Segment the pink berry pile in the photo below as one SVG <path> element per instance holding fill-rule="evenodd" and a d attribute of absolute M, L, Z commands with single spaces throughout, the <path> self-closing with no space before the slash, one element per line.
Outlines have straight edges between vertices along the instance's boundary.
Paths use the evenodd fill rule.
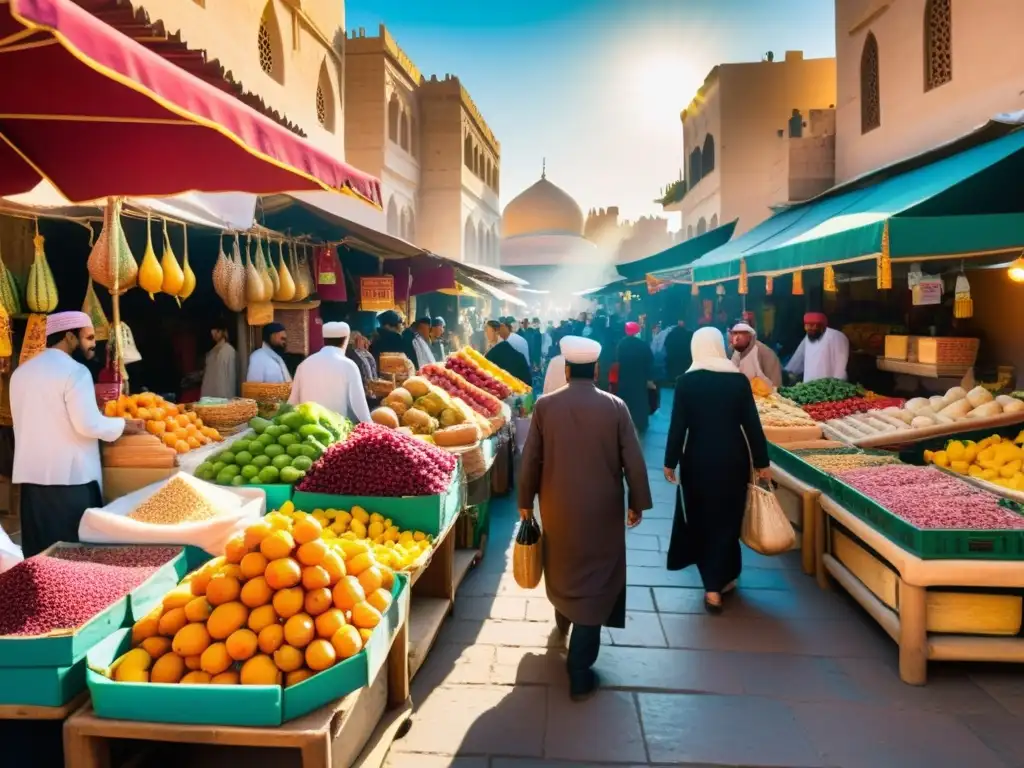
<path fill-rule="evenodd" d="M 837 475 L 843 482 L 878 502 L 888 510 L 920 529 L 987 530 L 1024 530 L 1024 517 L 1000 506 L 997 497 L 936 469 L 904 465 L 888 465 L 848 470 Z"/>
<path fill-rule="evenodd" d="M 359 424 L 346 441 L 332 445 L 312 467 L 296 487 L 297 491 L 338 495 L 391 497 L 435 495 L 444 492 L 450 484 L 458 459 L 452 454 L 420 440 L 373 423 Z"/>
<path fill-rule="evenodd" d="M 77 629 L 146 581 L 160 567 L 179 554 L 180 549 L 171 547 L 83 547 L 60 547 L 50 555 L 37 555 L 22 562 L 0 575 L 0 635 L 37 636 L 57 630 Z"/>

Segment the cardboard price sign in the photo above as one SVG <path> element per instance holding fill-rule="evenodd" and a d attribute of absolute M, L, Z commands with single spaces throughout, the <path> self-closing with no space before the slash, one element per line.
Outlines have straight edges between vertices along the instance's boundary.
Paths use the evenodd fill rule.
<path fill-rule="evenodd" d="M 366 277 L 360 277 L 360 310 L 378 312 L 393 309 L 395 305 L 394 277 L 390 275 Z"/>

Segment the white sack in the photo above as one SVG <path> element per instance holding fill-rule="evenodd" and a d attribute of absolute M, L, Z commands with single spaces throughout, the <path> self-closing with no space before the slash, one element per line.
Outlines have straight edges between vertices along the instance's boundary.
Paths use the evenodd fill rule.
<path fill-rule="evenodd" d="M 14 543 L 3 529 L 0 527 L 0 573 L 5 572 L 24 559 L 21 548 Z"/>

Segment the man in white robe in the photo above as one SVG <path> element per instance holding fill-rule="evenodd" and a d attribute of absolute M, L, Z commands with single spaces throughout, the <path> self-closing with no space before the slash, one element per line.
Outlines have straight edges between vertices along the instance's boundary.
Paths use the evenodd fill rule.
<path fill-rule="evenodd" d="M 800 381 L 807 382 L 827 378 L 846 380 L 849 355 L 849 341 L 842 332 L 829 328 L 827 316 L 819 312 L 810 312 L 804 315 L 805 338 L 801 342 L 785 369 L 787 373 L 800 377 Z"/>
<path fill-rule="evenodd" d="M 283 383 L 290 382 L 292 378 L 282 356 L 286 350 L 287 336 L 285 327 L 279 323 L 273 322 L 263 327 L 262 333 L 263 345 L 251 354 L 246 378 L 247 382 L 262 383 Z"/>
<path fill-rule="evenodd" d="M 371 418 L 361 375 L 358 366 L 346 356 L 350 333 L 350 326 L 344 322 L 330 322 L 323 325 L 324 346 L 321 350 L 305 359 L 297 368 L 289 400 L 292 405 L 308 402 L 316 403 L 355 422 L 369 422 Z"/>
<path fill-rule="evenodd" d="M 27 559 L 59 541 L 78 542 L 78 525 L 86 508 L 102 506 L 102 470 L 98 441 L 113 442 L 125 434 L 140 434 L 144 432 L 143 422 L 103 416 L 97 405 L 94 382 L 88 368 L 71 358 L 76 349 L 86 361 L 94 357 L 96 341 L 91 319 L 83 312 L 60 312 L 47 317 L 45 350 L 17 368 L 10 379 L 10 396 L 15 442 L 12 482 L 21 486 L 21 521 L 23 554 Z"/>
<path fill-rule="evenodd" d="M 218 322 L 211 329 L 211 335 L 215 346 L 206 354 L 201 390 L 201 397 L 230 399 L 238 395 L 237 352 L 229 342 L 227 323 Z"/>

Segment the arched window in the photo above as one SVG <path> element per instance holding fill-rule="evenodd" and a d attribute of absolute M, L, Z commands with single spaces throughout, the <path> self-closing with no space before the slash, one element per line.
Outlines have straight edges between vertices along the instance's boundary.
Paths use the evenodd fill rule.
<path fill-rule="evenodd" d="M 925 90 L 931 90 L 947 83 L 952 79 L 951 14 L 951 0 L 928 0 L 925 7 L 924 29 L 925 41 L 924 49 L 925 55 Z"/>
<path fill-rule="evenodd" d="M 387 233 L 393 235 L 400 235 L 400 222 L 399 213 L 393 196 L 388 202 L 387 213 L 387 221 L 386 225 Z"/>
<path fill-rule="evenodd" d="M 466 167 L 472 169 L 473 165 L 473 144 L 471 135 L 467 134 L 464 140 L 464 146 L 463 150 L 464 158 L 464 163 Z"/>
<path fill-rule="evenodd" d="M 401 119 L 401 105 L 397 94 L 393 93 L 390 98 L 388 106 L 388 136 L 391 141 L 398 143 L 399 139 L 399 127 Z"/>
<path fill-rule="evenodd" d="M 713 136 L 709 133 L 705 139 L 701 155 L 701 178 L 709 175 L 715 169 L 715 144 Z"/>
<path fill-rule="evenodd" d="M 478 232 L 477 263 L 485 263 L 486 261 L 488 249 L 487 234 L 485 227 L 482 222 Z"/>
<path fill-rule="evenodd" d="M 702 160 L 700 147 L 695 147 L 690 154 L 689 163 L 689 185 L 692 189 L 702 178 Z"/>
<path fill-rule="evenodd" d="M 284 80 L 284 59 L 283 44 L 277 19 L 272 2 L 268 2 L 264 9 L 260 22 L 258 32 L 258 52 L 261 69 L 276 81 L 283 84 Z"/>
<path fill-rule="evenodd" d="M 409 209 L 408 228 L 408 236 L 405 238 L 411 242 L 415 242 L 416 232 L 416 222 L 414 210 Z"/>
<path fill-rule="evenodd" d="M 490 158 L 487 158 L 485 165 L 484 181 L 489 187 L 491 183 L 492 170 L 492 166 Z"/>
<path fill-rule="evenodd" d="M 716 229 L 718 226 L 718 215 L 714 214 L 711 218 L 710 223 L 710 229 Z"/>
<path fill-rule="evenodd" d="M 331 132 L 335 131 L 335 123 L 336 111 L 334 95 L 334 90 L 325 58 L 321 65 L 316 92 L 316 108 L 318 121 L 322 127 Z"/>
<path fill-rule="evenodd" d="M 880 126 L 880 92 L 879 69 L 879 51 L 877 41 L 873 33 L 869 32 L 865 41 L 862 53 L 860 73 L 861 80 L 860 87 L 861 109 L 862 133 L 866 133 Z"/>
<path fill-rule="evenodd" d="M 687 239 L 691 239 L 694 235 L 694 230 L 692 225 L 687 226 L 687 233 L 686 235 Z"/>
<path fill-rule="evenodd" d="M 476 239 L 476 229 L 471 217 L 466 220 L 464 232 L 463 255 L 463 261 L 471 262 L 475 259 Z"/>
<path fill-rule="evenodd" d="M 698 221 L 696 232 L 697 236 L 703 235 L 707 230 L 707 226 L 706 221 L 702 216 Z"/>
<path fill-rule="evenodd" d="M 411 125 L 411 119 L 408 111 L 403 111 L 400 126 L 400 146 L 408 152 L 411 150 L 411 137 L 410 133 Z"/>

